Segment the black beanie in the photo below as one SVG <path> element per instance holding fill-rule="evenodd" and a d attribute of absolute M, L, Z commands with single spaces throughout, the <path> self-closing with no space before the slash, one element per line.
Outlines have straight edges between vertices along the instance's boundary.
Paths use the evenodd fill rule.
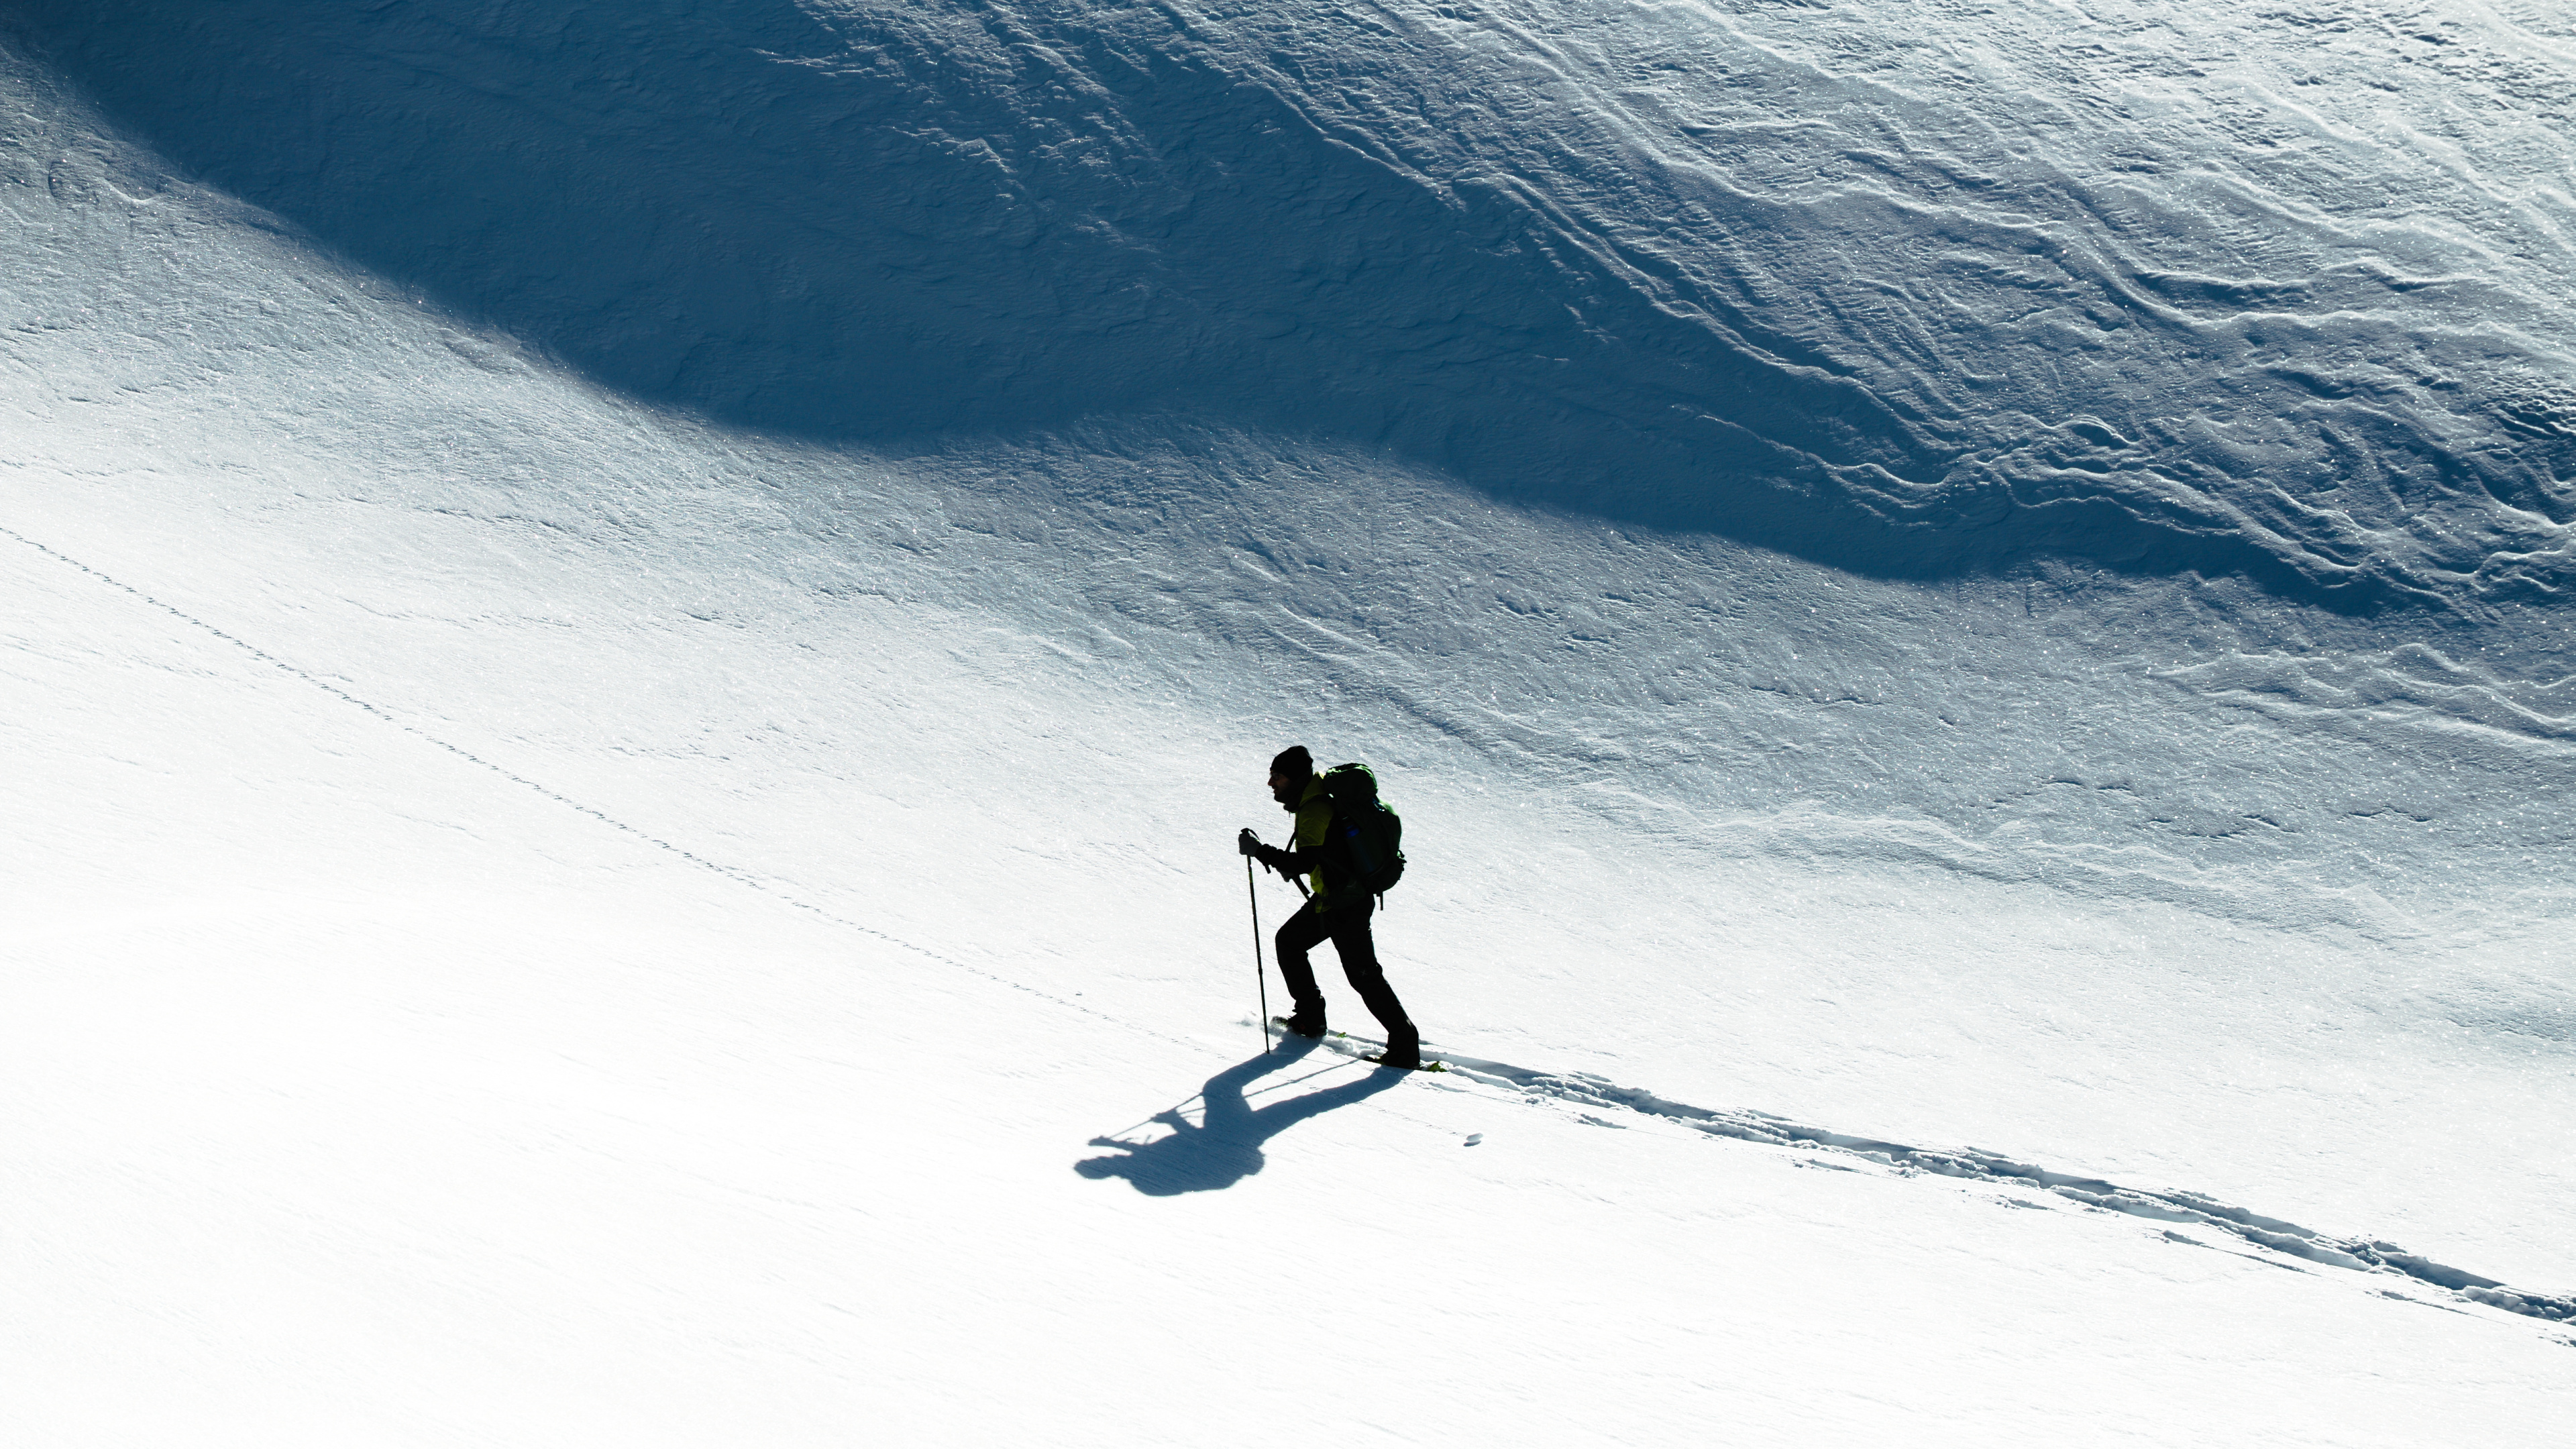
<path fill-rule="evenodd" d="M 1294 745 L 1276 755 L 1271 763 L 1271 770 L 1275 773 L 1284 773 L 1294 777 L 1303 777 L 1313 773 L 1313 760 L 1307 749 L 1301 745 Z"/>

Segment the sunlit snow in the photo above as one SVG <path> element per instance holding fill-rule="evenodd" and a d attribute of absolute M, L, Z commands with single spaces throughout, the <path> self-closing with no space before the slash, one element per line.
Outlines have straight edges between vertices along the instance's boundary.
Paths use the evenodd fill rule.
<path fill-rule="evenodd" d="M 0 8 L 0 531 L 8 1202 L 0 1438 L 21 1445 L 1716 1443 L 2548 1443 L 2576 1406 L 2576 986 L 2570 982 L 2576 451 L 2576 17 L 2555 4 L 1589 3 L 1228 4 L 17 0 Z M 1378 941 L 1444 1075 L 1368 1070 L 1365 1014 L 1323 965 L 1340 1040 L 1264 1053 L 1238 827 L 1278 832 L 1263 766 L 1286 743 L 1377 767 L 1413 859 Z M 1264 930 L 1297 903 L 1265 876 Z"/>

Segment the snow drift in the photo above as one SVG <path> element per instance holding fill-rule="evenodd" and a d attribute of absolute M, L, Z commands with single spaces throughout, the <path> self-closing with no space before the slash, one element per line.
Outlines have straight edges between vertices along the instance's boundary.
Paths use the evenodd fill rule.
<path fill-rule="evenodd" d="M 27 4 L 50 55 L 175 160 L 402 283 L 543 344 L 611 386 L 741 424 L 886 443 L 963 428 L 1018 435 L 1105 413 L 1180 411 L 1395 450 L 1509 498 L 1748 539 L 1869 573 L 1922 579 L 2058 556 L 2146 572 L 2246 573 L 2287 594 L 2353 608 L 2555 598 L 2567 585 L 2576 447 L 2565 28 L 2546 12 L 2429 9 L 2407 22 L 2297 5 L 2187 19 L 2121 2 L 2000 17 L 1976 9 L 1512 3 L 1391 7 L 1004 3 L 969 8 L 786 0 L 659 4 L 89 0 Z"/>

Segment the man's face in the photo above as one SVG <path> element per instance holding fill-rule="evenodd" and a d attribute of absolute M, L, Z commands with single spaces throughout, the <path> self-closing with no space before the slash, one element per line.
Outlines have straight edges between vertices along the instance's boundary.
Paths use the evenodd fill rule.
<path fill-rule="evenodd" d="M 1292 792 L 1298 783 L 1296 779 L 1281 771 L 1275 770 L 1269 775 L 1269 786 L 1275 800 L 1283 804 L 1293 804 Z"/>

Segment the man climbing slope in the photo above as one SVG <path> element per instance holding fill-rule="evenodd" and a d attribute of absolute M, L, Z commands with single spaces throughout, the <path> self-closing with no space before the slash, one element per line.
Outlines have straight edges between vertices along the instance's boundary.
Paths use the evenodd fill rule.
<path fill-rule="evenodd" d="M 1272 760 L 1268 784 L 1274 798 L 1296 818 L 1288 850 L 1261 844 L 1249 829 L 1242 832 L 1238 848 L 1283 876 L 1307 875 L 1312 885 L 1308 901 L 1279 929 L 1274 938 L 1279 968 L 1291 995 L 1294 1013 L 1282 1021 L 1288 1030 L 1312 1038 L 1325 1032 L 1325 1006 L 1307 955 L 1313 946 L 1331 939 L 1349 982 L 1386 1032 L 1387 1046 L 1381 1064 L 1411 1070 L 1420 1069 L 1419 1034 L 1386 980 L 1375 953 L 1369 920 L 1377 902 L 1362 882 L 1343 833 L 1335 829 L 1335 802 L 1304 746 L 1291 746 Z"/>

